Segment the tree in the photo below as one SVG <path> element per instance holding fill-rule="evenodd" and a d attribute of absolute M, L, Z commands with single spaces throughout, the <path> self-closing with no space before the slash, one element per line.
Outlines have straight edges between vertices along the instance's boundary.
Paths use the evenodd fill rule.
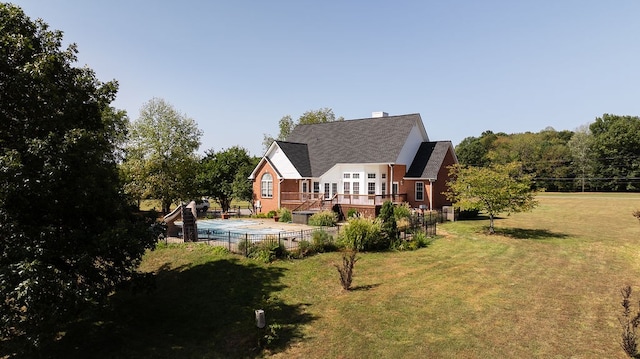
<path fill-rule="evenodd" d="M 582 126 L 576 130 L 571 138 L 568 142 L 567 145 L 571 154 L 573 167 L 576 174 L 576 178 L 578 178 L 582 192 L 585 192 L 585 180 L 587 176 L 591 176 L 593 161 L 591 153 L 591 150 L 593 139 L 588 126 Z"/>
<path fill-rule="evenodd" d="M 284 115 L 279 121 L 279 133 L 276 139 L 271 136 L 264 133 L 263 145 L 265 152 L 271 145 L 275 140 L 279 140 L 283 141 L 287 138 L 295 126 L 295 125 L 290 115 Z"/>
<path fill-rule="evenodd" d="M 42 20 L 31 21 L 19 7 L 0 2 L 0 123 L 0 263 L 0 344 L 0 358 L 21 352 L 23 357 L 27 351 L 44 345 L 84 310 L 102 302 L 119 284 L 132 278 L 145 250 L 155 243 L 145 223 L 133 215 L 121 190 L 116 161 L 116 146 L 125 133 L 123 114 L 108 107 L 117 93 L 117 82 L 100 83 L 91 69 L 74 67 L 77 52 L 75 44 L 62 49 L 62 32 L 50 30 Z"/>
<path fill-rule="evenodd" d="M 451 166 L 449 176 L 454 179 L 447 183 L 448 188 L 445 194 L 448 199 L 453 202 L 454 206 L 462 210 L 478 210 L 487 212 L 490 220 L 489 230 L 491 234 L 495 233 L 494 224 L 494 218 L 501 213 L 514 213 L 532 210 L 537 204 L 534 198 L 535 194 L 531 187 L 531 175 L 525 175 L 521 173 L 521 165 L 514 163 L 504 165 L 494 165 L 490 167 L 463 167 L 459 165 Z"/>
<path fill-rule="evenodd" d="M 592 148 L 596 175 L 604 180 L 601 188 L 613 191 L 635 191 L 640 189 L 637 179 L 640 177 L 640 118 L 633 116 L 622 116 L 605 114 L 589 126 L 593 139 Z"/>
<path fill-rule="evenodd" d="M 387 249 L 398 239 L 399 233 L 394 212 L 394 204 L 390 201 L 385 201 L 382 206 L 378 217 L 381 222 L 381 232 L 385 240 L 385 249 Z"/>
<path fill-rule="evenodd" d="M 323 108 L 316 110 L 309 110 L 302 114 L 296 122 L 293 121 L 290 115 L 283 116 L 279 122 L 279 126 L 280 132 L 276 138 L 270 135 L 264 134 L 263 145 L 264 150 L 267 151 L 271 144 L 276 140 L 284 141 L 298 124 L 312 124 L 339 121 L 344 121 L 343 117 L 336 118 L 331 108 Z"/>
<path fill-rule="evenodd" d="M 194 120 L 180 113 L 171 105 L 163 99 L 153 98 L 142 106 L 139 117 L 136 121 L 132 122 L 126 148 L 126 158 L 123 164 L 123 172 L 127 180 L 126 188 L 129 194 L 138 198 L 152 198 L 161 200 L 163 212 L 168 212 L 172 203 L 190 198 L 194 193 L 198 159 L 195 153 L 199 147 L 202 134 Z"/>
<path fill-rule="evenodd" d="M 251 172 L 257 164 L 257 158 L 249 156 L 247 150 L 239 146 L 235 146 L 225 150 L 217 152 L 211 150 L 207 151 L 205 156 L 201 161 L 200 171 L 197 177 L 197 182 L 199 190 L 202 195 L 210 196 L 220 204 L 223 212 L 228 212 L 233 198 L 252 201 L 253 197 L 252 188 L 248 179 Z"/>

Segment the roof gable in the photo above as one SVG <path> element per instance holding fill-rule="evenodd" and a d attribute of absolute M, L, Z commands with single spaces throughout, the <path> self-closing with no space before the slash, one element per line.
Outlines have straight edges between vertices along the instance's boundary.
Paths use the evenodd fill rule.
<path fill-rule="evenodd" d="M 331 122 L 296 126 L 286 141 L 307 145 L 308 156 L 311 173 L 314 177 L 320 176 L 336 164 L 341 163 L 395 163 L 405 144 L 413 128 L 417 126 L 422 141 L 428 141 L 428 137 L 424 128 L 419 114 L 404 115 Z"/>
<path fill-rule="evenodd" d="M 452 143 L 449 141 L 438 141 L 436 142 L 423 142 L 420 146 L 413 161 L 406 174 L 405 177 L 408 178 L 437 179 L 437 176 L 448 152 L 452 147 Z"/>
<path fill-rule="evenodd" d="M 276 143 L 284 153 L 291 163 L 299 173 L 301 177 L 312 177 L 310 161 L 309 160 L 309 155 L 307 145 L 303 143 L 298 143 L 282 141 L 276 141 Z"/>

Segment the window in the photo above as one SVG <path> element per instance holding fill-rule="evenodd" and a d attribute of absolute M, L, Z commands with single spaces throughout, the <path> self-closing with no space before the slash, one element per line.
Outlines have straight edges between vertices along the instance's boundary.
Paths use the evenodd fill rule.
<path fill-rule="evenodd" d="M 354 195 L 358 195 L 359 193 L 359 184 L 361 183 L 357 182 L 353 182 L 353 193 Z"/>
<path fill-rule="evenodd" d="M 320 189 L 320 183 L 314 181 L 313 184 L 313 192 L 315 193 L 319 193 Z"/>
<path fill-rule="evenodd" d="M 350 194 L 350 182 L 344 182 L 343 185 L 343 193 L 346 195 Z"/>
<path fill-rule="evenodd" d="M 381 192 L 383 195 L 387 194 L 386 191 L 386 182 L 382 182 L 381 185 Z"/>
<path fill-rule="evenodd" d="M 334 195 L 338 192 L 337 187 L 338 189 L 337 185 L 339 184 L 335 183 L 332 183 L 332 194 L 334 194 Z"/>
<path fill-rule="evenodd" d="M 416 182 L 415 185 L 415 197 L 416 201 L 423 201 L 424 199 L 424 183 L 422 182 Z"/>
<path fill-rule="evenodd" d="M 367 187 L 368 195 L 375 195 L 375 182 L 368 182 Z"/>
<path fill-rule="evenodd" d="M 351 177 L 350 173 L 344 173 L 343 176 L 343 178 L 348 179 Z"/>
<path fill-rule="evenodd" d="M 325 199 L 329 199 L 330 197 L 330 192 L 329 194 L 330 189 L 330 185 L 329 183 L 325 183 L 324 186 L 324 197 Z"/>
<path fill-rule="evenodd" d="M 376 174 L 374 173 L 368 173 L 367 176 L 368 179 L 374 179 L 376 178 Z"/>
<path fill-rule="evenodd" d="M 267 173 L 266 173 L 262 175 L 261 184 L 261 197 L 264 198 L 272 198 L 273 196 L 273 178 L 271 174 Z"/>
<path fill-rule="evenodd" d="M 353 173 L 352 178 L 355 179 L 359 179 L 360 177 L 359 175 L 361 174 L 357 173 Z"/>
<path fill-rule="evenodd" d="M 381 176 L 382 179 L 386 179 L 386 173 L 382 173 Z"/>

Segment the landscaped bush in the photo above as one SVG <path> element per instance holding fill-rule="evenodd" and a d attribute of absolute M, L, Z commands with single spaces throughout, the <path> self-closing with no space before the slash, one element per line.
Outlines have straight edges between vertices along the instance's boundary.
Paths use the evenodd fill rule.
<path fill-rule="evenodd" d="M 316 213 L 309 217 L 308 224 L 312 226 L 317 226 L 332 227 L 336 225 L 338 220 L 337 214 L 335 212 L 326 210 Z"/>
<path fill-rule="evenodd" d="M 424 231 L 420 230 L 413 234 L 409 240 L 396 242 L 394 249 L 402 251 L 407 250 L 415 250 L 426 247 L 431 244 L 432 240 L 428 237 Z"/>
<path fill-rule="evenodd" d="M 278 211 L 272 210 L 268 212 L 267 212 L 266 216 L 267 218 L 271 218 L 275 217 L 278 213 L 276 212 Z"/>
<path fill-rule="evenodd" d="M 350 208 L 347 213 L 347 218 L 354 218 L 358 216 L 358 211 L 356 209 L 352 208 Z"/>
<path fill-rule="evenodd" d="M 338 245 L 343 248 L 352 249 L 359 251 L 373 251 L 389 249 L 390 243 L 383 234 L 382 236 L 380 222 L 363 218 L 349 219 L 348 224 L 344 226 L 338 241 Z"/>
<path fill-rule="evenodd" d="M 402 204 L 394 207 L 393 209 L 393 213 L 396 220 L 396 221 L 400 221 L 402 219 L 408 219 L 411 217 L 412 213 L 411 209 L 409 204 L 405 202 L 405 203 Z"/>
<path fill-rule="evenodd" d="M 336 245 L 333 238 L 330 234 L 323 230 L 315 230 L 312 235 L 312 248 L 314 252 L 320 253 L 334 251 L 337 249 Z"/>
<path fill-rule="evenodd" d="M 283 244 L 280 242 L 277 236 L 267 236 L 266 238 L 259 242 L 251 244 L 252 245 L 248 248 L 247 255 L 249 257 L 261 261 L 265 263 L 269 263 L 279 258 L 285 258 L 287 254 L 287 251 Z"/>
<path fill-rule="evenodd" d="M 279 212 L 279 222 L 281 222 L 288 223 L 292 221 L 292 215 L 290 210 L 286 208 L 281 208 Z"/>
<path fill-rule="evenodd" d="M 381 230 L 384 240 L 387 244 L 385 249 L 390 248 L 393 243 L 398 239 L 399 235 L 398 227 L 396 222 L 396 218 L 394 212 L 395 211 L 393 203 L 390 201 L 385 201 L 382 206 L 378 218 L 381 222 Z"/>
<path fill-rule="evenodd" d="M 297 247 L 292 253 L 292 256 L 296 258 L 300 258 L 301 259 L 310 255 L 314 254 L 313 246 L 312 245 L 310 241 L 304 240 L 300 240 Z"/>

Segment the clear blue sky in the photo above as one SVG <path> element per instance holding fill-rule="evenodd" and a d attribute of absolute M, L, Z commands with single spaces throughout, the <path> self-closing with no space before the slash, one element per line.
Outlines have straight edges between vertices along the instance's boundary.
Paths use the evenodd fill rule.
<path fill-rule="evenodd" d="M 263 134 L 278 134 L 278 119 L 287 114 L 296 119 L 305 111 L 327 107 L 346 119 L 367 118 L 376 110 L 394 115 L 420 112 L 431 140 L 451 140 L 456 145 L 467 136 L 479 136 L 485 130 L 510 133 L 538 131 L 550 126 L 558 130 L 573 130 L 606 113 L 640 116 L 640 0 L 430 1 L 345 1 L 277 1 L 16 0 L 30 17 L 44 19 L 52 28 L 64 31 L 66 42 L 75 42 L 79 49 L 79 65 L 92 67 L 102 81 L 117 79 L 121 86 L 115 106 L 127 111 L 132 120 L 137 118 L 141 106 L 152 97 L 164 98 L 179 111 L 196 120 L 204 134 L 200 151 L 219 150 L 239 144 L 255 155 L 262 155 Z"/>

